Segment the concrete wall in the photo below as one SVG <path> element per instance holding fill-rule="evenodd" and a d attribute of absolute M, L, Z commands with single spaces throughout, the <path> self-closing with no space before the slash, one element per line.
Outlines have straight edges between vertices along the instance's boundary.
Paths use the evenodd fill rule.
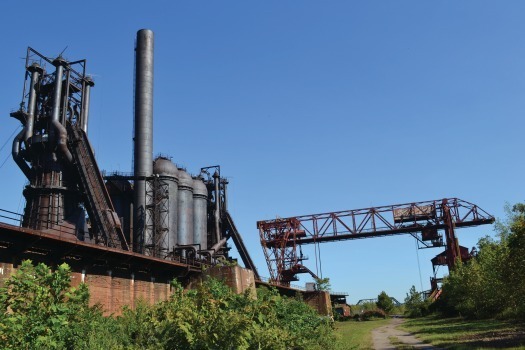
<path fill-rule="evenodd" d="M 140 299 L 149 304 L 167 300 L 171 294 L 170 280 L 156 280 L 155 278 L 144 273 L 135 273 L 127 271 L 120 271 L 116 272 L 111 270 L 90 272 L 85 270 L 76 271 L 74 270 L 71 275 L 71 286 L 77 286 L 83 282 L 87 284 L 90 291 L 90 305 L 101 304 L 106 314 L 120 315 L 123 306 L 127 305 L 131 308 L 135 308 Z M 0 263 L 0 287 L 4 282 L 16 269 L 12 263 Z"/>
<path fill-rule="evenodd" d="M 319 315 L 326 316 L 332 316 L 332 310 L 330 297 L 330 293 L 327 291 L 308 291 L 303 293 L 303 297 L 305 302 L 317 311 Z"/>
<path fill-rule="evenodd" d="M 248 290 L 250 294 L 253 298 L 256 298 L 255 279 L 253 271 L 248 269 L 243 268 L 239 266 L 216 266 L 211 268 L 208 272 L 209 276 L 213 277 L 224 282 L 228 286 L 231 288 L 234 293 L 241 294 Z"/>
<path fill-rule="evenodd" d="M 4 280 L 8 279 L 12 274 L 15 270 L 13 268 L 13 264 L 10 263 L 0 262 L 0 287 L 4 285 Z"/>

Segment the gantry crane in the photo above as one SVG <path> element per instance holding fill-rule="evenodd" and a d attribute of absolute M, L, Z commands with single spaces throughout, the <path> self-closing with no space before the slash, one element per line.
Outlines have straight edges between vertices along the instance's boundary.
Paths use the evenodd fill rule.
<path fill-rule="evenodd" d="M 297 273 L 313 273 L 302 263 L 305 258 L 300 250 L 301 245 L 403 234 L 411 234 L 425 247 L 434 247 L 445 246 L 445 252 L 432 259 L 433 265 L 447 265 L 449 270 L 453 269 L 458 259 L 465 261 L 471 258 L 467 248 L 459 246 L 455 232 L 457 228 L 469 227 L 493 223 L 495 218 L 476 205 L 457 198 L 446 199 L 393 205 L 360 209 L 258 221 L 257 226 L 259 230 L 261 243 L 273 283 L 289 286 L 291 281 L 297 281 Z M 446 239 L 443 243 L 443 231 Z"/>

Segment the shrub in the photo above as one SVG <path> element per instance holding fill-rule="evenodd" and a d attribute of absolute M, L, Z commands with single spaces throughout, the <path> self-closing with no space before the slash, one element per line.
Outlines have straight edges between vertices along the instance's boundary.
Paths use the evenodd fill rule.
<path fill-rule="evenodd" d="M 376 310 L 371 310 L 363 311 L 362 313 L 354 315 L 354 319 L 358 321 L 367 321 L 376 318 L 386 318 L 386 314 L 383 310 L 379 309 L 374 309 Z"/>
<path fill-rule="evenodd" d="M 248 293 L 237 295 L 219 281 L 210 279 L 202 283 L 194 290 L 185 291 L 180 284 L 173 282 L 174 293 L 167 301 L 152 305 L 139 302 L 134 311 L 126 307 L 120 317 L 103 317 L 100 307 L 88 307 L 89 292 L 86 285 L 82 284 L 77 288 L 70 288 L 70 268 L 65 264 L 52 271 L 43 264 L 33 266 L 29 261 L 24 263 L 0 290 L 0 340 L 4 349 L 191 349 L 334 349 L 335 343 L 331 320 L 319 316 L 314 310 L 300 300 L 282 297 L 273 289 L 259 289 L 257 300 Z"/>

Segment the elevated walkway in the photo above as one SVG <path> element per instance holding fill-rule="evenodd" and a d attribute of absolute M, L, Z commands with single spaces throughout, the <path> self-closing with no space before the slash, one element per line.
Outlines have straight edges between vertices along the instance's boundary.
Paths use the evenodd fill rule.
<path fill-rule="evenodd" d="M 70 150 L 73 156 L 74 165 L 83 196 L 84 196 L 86 209 L 97 234 L 97 243 L 102 243 L 109 247 L 115 248 L 119 247 L 124 250 L 130 250 L 122 229 L 120 221 L 115 211 L 103 179 L 97 164 L 91 147 L 84 131 L 76 126 L 68 125 L 68 134 L 72 136 L 70 143 Z"/>

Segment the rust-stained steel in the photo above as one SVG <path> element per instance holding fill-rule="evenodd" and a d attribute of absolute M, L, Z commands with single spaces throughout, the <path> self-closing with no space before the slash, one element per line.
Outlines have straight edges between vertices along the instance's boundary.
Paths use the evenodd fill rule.
<path fill-rule="evenodd" d="M 84 194 L 84 202 L 89 215 L 96 227 L 93 231 L 97 234 L 96 241 L 102 241 L 101 244 L 111 247 L 119 247 L 124 250 L 131 250 L 124 235 L 120 221 L 115 211 L 108 192 L 86 135 L 83 129 L 76 126 L 68 125 L 68 131 L 72 138 L 71 147 L 78 176 L 80 180 L 79 183 Z"/>
<path fill-rule="evenodd" d="M 24 189 L 26 204 L 21 221 L 22 228 L 71 240 L 134 252 L 158 258 L 182 261 L 198 260 L 203 263 L 214 264 L 229 258 L 227 240 L 233 237 L 248 268 L 256 270 L 227 211 L 226 179 L 220 178 L 220 166 L 201 168 L 209 178 L 193 177 L 170 162 L 171 172 L 153 170 L 152 148 L 153 132 L 153 31 L 144 29 L 137 32 L 135 84 L 134 172 L 132 176 L 118 176 L 108 183 L 116 203 L 115 207 L 98 166 L 87 136 L 89 116 L 90 89 L 94 86 L 93 80 L 86 75 L 86 60 L 70 61 L 61 56 L 50 59 L 28 47 L 26 61 L 26 75 L 20 108 L 10 115 L 21 122 L 23 129 L 13 140 L 12 157 L 30 182 Z M 205 169 L 218 170 L 213 176 Z"/>
<path fill-rule="evenodd" d="M 455 262 L 461 255 L 454 229 L 494 223 L 494 217 L 476 205 L 457 198 L 446 199 L 360 209 L 258 221 L 257 226 L 259 230 L 261 242 L 271 276 L 273 281 L 286 285 L 297 279 L 296 274 L 307 272 L 302 262 L 305 258 L 297 252 L 300 245 L 402 234 L 411 234 L 423 243 L 428 240 L 432 240 L 432 246 L 439 245 L 440 236 L 437 230 L 444 230 L 447 244 L 447 263 L 450 268 L 454 267 Z"/>
<path fill-rule="evenodd" d="M 74 125 L 81 123 L 83 108 L 88 107 L 84 97 L 84 86 L 86 85 L 85 60 L 69 62 L 61 57 L 52 60 L 28 47 L 25 66 L 27 73 L 20 108 L 10 115 L 22 123 L 24 130 L 13 141 L 13 157 L 30 182 L 23 191 L 26 199 L 25 213 L 22 225 L 29 228 L 52 231 L 55 226 L 69 226 L 72 234 L 83 235 L 85 223 L 83 210 L 80 205 L 79 195 L 75 182 L 75 175 L 71 172 L 72 156 L 67 146 L 68 137 L 65 126 L 69 124 Z"/>

